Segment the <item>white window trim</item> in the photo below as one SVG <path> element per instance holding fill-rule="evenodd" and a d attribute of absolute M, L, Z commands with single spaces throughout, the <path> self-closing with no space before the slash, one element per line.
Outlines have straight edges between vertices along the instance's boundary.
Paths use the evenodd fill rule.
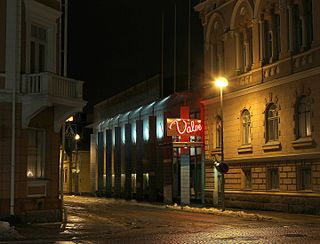
<path fill-rule="evenodd" d="M 31 25 L 39 26 L 47 30 L 47 52 L 46 69 L 47 71 L 55 73 L 57 64 L 56 65 L 57 54 L 56 56 L 57 50 L 56 48 L 57 44 L 57 19 L 60 17 L 61 13 L 54 9 L 37 2 L 33 0 L 23 0 L 26 8 L 26 68 L 26 72 L 30 74 L 30 47 L 29 45 L 31 41 Z"/>

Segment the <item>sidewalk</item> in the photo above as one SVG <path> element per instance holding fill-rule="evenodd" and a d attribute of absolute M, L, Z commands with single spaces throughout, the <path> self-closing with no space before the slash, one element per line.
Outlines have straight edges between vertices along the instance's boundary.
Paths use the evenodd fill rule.
<path fill-rule="evenodd" d="M 224 211 L 219 210 L 221 209 L 211 207 L 207 205 L 199 203 L 192 203 L 187 206 L 182 206 L 175 204 L 166 204 L 158 202 L 139 201 L 133 200 L 135 199 L 130 200 L 110 198 L 97 197 L 89 196 L 66 196 L 66 201 L 78 201 L 81 199 L 86 201 L 90 201 L 105 202 L 103 201 L 112 202 L 118 204 L 138 205 L 147 207 L 160 208 L 165 208 L 179 211 L 183 211 L 201 213 L 211 214 L 219 216 L 239 217 L 250 220 L 265 221 L 273 221 L 281 223 L 300 224 L 320 224 L 320 215 L 295 214 L 291 213 L 271 211 L 252 210 L 242 209 L 228 208 Z"/>

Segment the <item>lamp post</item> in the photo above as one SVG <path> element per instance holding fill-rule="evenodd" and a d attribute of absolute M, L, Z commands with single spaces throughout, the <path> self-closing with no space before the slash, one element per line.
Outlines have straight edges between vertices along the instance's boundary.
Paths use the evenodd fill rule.
<path fill-rule="evenodd" d="M 76 153 L 75 158 L 75 194 L 78 194 L 79 192 L 79 171 L 81 171 L 77 168 L 79 167 L 78 162 L 78 142 L 80 138 L 80 135 L 78 134 L 76 134 L 74 138 L 75 140 L 75 149 Z"/>
<path fill-rule="evenodd" d="M 223 88 L 227 87 L 228 85 L 228 80 L 224 77 L 218 77 L 215 81 L 215 86 L 216 86 L 220 88 L 220 106 L 221 112 L 220 110 L 221 116 L 221 161 L 220 163 L 224 164 L 224 136 L 223 134 L 224 130 L 223 125 L 224 121 L 223 114 Z M 224 195 L 224 173 L 226 172 L 220 172 L 221 174 L 221 208 L 223 212 L 225 209 L 225 205 L 224 201 L 225 196 Z"/>

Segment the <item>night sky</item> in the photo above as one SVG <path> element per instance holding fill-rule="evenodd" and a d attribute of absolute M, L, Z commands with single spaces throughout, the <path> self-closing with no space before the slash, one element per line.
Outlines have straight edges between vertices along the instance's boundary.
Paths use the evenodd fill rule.
<path fill-rule="evenodd" d="M 160 73 L 161 69 L 161 33 L 162 13 L 164 13 L 164 57 L 165 61 L 164 74 L 170 84 L 170 80 L 173 74 L 173 50 L 174 16 L 174 0 L 144 0 L 136 1 L 128 0 L 118 1 L 96 0 L 70 0 L 69 4 L 68 43 L 68 77 L 86 81 L 83 88 L 84 98 L 88 102 L 87 111 L 91 111 L 93 105 L 135 84 Z M 177 0 L 177 76 L 186 77 L 187 70 L 188 0 Z M 197 79 L 200 75 L 202 67 L 202 55 L 203 51 L 202 44 L 202 28 L 198 14 L 192 8 L 191 13 L 191 76 Z M 192 7 L 200 1 L 192 0 Z M 183 83 L 179 89 L 186 89 Z M 171 89 L 169 84 L 167 88 L 169 94 Z"/>

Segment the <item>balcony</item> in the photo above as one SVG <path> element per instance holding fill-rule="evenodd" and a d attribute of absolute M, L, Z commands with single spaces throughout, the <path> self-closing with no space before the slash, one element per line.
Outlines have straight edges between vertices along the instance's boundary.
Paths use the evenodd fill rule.
<path fill-rule="evenodd" d="M 21 92 L 23 94 L 30 95 L 34 95 L 36 94 L 55 97 L 68 98 L 82 99 L 82 86 L 84 82 L 82 81 L 72 79 L 60 76 L 51 73 L 47 73 L 29 74 L 22 75 Z"/>
<path fill-rule="evenodd" d="M 44 73 L 30 74 L 23 74 L 22 77 L 20 87 L 20 92 L 22 103 L 22 127 L 28 127 L 30 120 L 40 112 L 47 107 L 54 106 L 55 125 L 54 126 L 56 131 L 60 130 L 60 126 L 66 117 L 82 110 L 86 103 L 82 98 L 82 87 L 84 82 L 82 81 L 60 76 L 49 72 L 42 72 Z"/>

